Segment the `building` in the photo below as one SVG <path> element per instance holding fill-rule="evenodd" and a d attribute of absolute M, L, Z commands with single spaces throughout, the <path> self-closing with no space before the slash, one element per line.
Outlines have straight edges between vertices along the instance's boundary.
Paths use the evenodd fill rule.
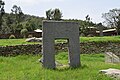
<path fill-rule="evenodd" d="M 111 29 L 103 30 L 103 35 L 106 36 L 110 36 L 117 35 L 117 31 L 114 27 L 114 29 Z M 96 31 L 96 34 L 99 35 L 100 33 L 100 31 Z"/>

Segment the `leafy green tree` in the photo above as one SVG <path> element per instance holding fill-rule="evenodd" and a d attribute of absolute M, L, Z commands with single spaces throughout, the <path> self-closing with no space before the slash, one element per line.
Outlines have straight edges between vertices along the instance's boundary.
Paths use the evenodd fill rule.
<path fill-rule="evenodd" d="M 16 5 L 13 5 L 12 9 L 11 10 L 13 14 L 15 14 L 16 21 L 19 23 L 19 21 L 20 23 L 23 18 L 23 14 L 24 15 L 21 9 L 21 8 Z"/>
<path fill-rule="evenodd" d="M 85 18 L 86 20 L 80 22 L 80 32 L 85 35 L 89 35 L 89 34 L 91 31 L 91 27 L 95 27 L 96 23 L 95 25 L 91 20 L 90 16 L 88 14 Z"/>
<path fill-rule="evenodd" d="M 30 18 L 28 21 L 27 19 L 25 26 L 24 24 L 24 28 L 28 29 L 28 31 L 32 31 L 36 29 L 42 29 L 42 20 L 44 20 L 39 18 L 39 17 L 34 17 Z"/>
<path fill-rule="evenodd" d="M 118 33 L 120 36 L 120 9 L 112 9 L 111 11 L 110 9 L 108 13 L 103 13 L 102 16 L 105 20 L 105 23 L 110 27 L 115 27 L 117 31 L 117 35 Z"/>
<path fill-rule="evenodd" d="M 5 13 L 4 7 L 5 3 L 1 0 L 0 1 L 0 29 L 2 29 L 2 25 L 3 19 L 2 18 Z"/>
<path fill-rule="evenodd" d="M 51 19 L 51 15 L 52 9 L 48 9 L 50 10 L 46 11 L 46 15 L 48 21 L 49 20 Z"/>
<path fill-rule="evenodd" d="M 14 32 L 14 29 L 13 31 L 14 28 L 12 28 L 16 26 L 12 26 L 14 22 L 14 17 L 12 17 L 12 14 L 10 14 L 6 13 L 5 16 L 6 16 L 5 19 L 6 26 L 8 27 L 10 32 Z"/>
<path fill-rule="evenodd" d="M 21 8 L 16 5 L 14 5 L 11 10 L 13 12 L 11 13 L 15 15 L 15 16 L 14 20 L 15 18 L 14 22 L 14 26 L 16 26 L 12 28 L 14 28 L 13 31 L 14 29 L 13 33 L 15 33 L 17 30 L 18 32 L 22 29 L 22 25 L 21 27 L 20 24 L 21 26 L 20 21 L 21 23 L 24 17 L 24 15 L 21 9 Z"/>
<path fill-rule="evenodd" d="M 61 20 L 62 16 L 62 12 L 57 8 L 56 9 L 52 9 L 54 10 L 50 9 L 47 11 L 46 10 L 46 15 L 48 20 Z"/>
<path fill-rule="evenodd" d="M 89 15 L 88 15 L 84 18 L 86 18 L 86 21 L 90 22 L 90 18 L 91 19 Z"/>
<path fill-rule="evenodd" d="M 56 9 L 53 10 L 52 15 L 53 13 L 52 19 L 55 20 L 61 20 L 62 16 L 62 14 L 60 10 L 56 8 Z"/>

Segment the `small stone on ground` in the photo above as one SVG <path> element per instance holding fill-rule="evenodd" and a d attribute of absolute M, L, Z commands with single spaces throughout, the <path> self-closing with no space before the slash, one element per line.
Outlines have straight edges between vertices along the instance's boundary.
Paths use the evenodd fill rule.
<path fill-rule="evenodd" d="M 120 70 L 118 69 L 109 68 L 109 69 L 104 70 L 100 70 L 100 73 L 103 73 L 113 78 L 120 79 Z"/>

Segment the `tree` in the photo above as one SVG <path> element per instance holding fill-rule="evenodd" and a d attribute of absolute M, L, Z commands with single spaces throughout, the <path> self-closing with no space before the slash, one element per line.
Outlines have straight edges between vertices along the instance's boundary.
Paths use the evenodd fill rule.
<path fill-rule="evenodd" d="M 5 3 L 1 0 L 0 1 L 0 29 L 2 29 L 2 20 L 3 22 L 2 18 L 5 12 L 4 7 Z"/>
<path fill-rule="evenodd" d="M 13 5 L 12 9 L 11 10 L 14 15 L 15 13 L 15 17 L 18 23 L 22 20 L 24 14 L 23 13 L 21 9 L 21 8 L 16 5 Z"/>
<path fill-rule="evenodd" d="M 85 17 L 86 21 L 85 19 L 86 25 L 87 29 L 88 28 L 94 25 L 92 21 L 91 20 L 90 16 L 88 15 Z"/>
<path fill-rule="evenodd" d="M 52 15 L 53 13 L 52 19 L 55 20 L 61 20 L 62 16 L 62 14 L 60 10 L 56 8 L 56 9 L 53 10 Z"/>
<path fill-rule="evenodd" d="M 16 31 L 20 31 L 22 28 L 22 26 L 20 27 L 21 24 L 19 23 L 23 20 L 24 16 L 24 15 L 21 9 L 21 8 L 16 5 L 14 5 L 11 10 L 13 12 L 11 13 L 15 15 L 15 18 L 14 23 L 15 27 L 13 28 L 16 28 L 12 30 L 14 31 L 13 33 L 17 32 Z M 17 30 L 17 28 L 18 28 L 18 29 Z"/>
<path fill-rule="evenodd" d="M 61 20 L 62 16 L 62 15 L 61 11 L 57 8 L 53 10 L 51 9 L 50 9 L 47 11 L 46 12 L 47 19 L 49 20 L 53 19 L 51 20 Z"/>
<path fill-rule="evenodd" d="M 9 32 L 14 32 L 13 28 L 12 24 L 13 26 L 14 20 L 14 16 L 13 18 L 12 14 L 10 14 L 6 13 L 5 16 L 6 16 L 5 19 L 5 23 L 8 28 L 9 28 Z"/>
<path fill-rule="evenodd" d="M 102 14 L 102 18 L 106 19 L 105 20 L 105 22 L 108 26 L 112 27 L 115 27 L 117 31 L 117 34 L 120 34 L 120 9 L 112 9 L 111 11 L 110 9 L 108 13 L 104 13 Z"/>
<path fill-rule="evenodd" d="M 42 29 L 42 21 L 43 19 L 39 18 L 39 17 L 31 17 L 31 18 L 29 18 L 28 20 L 26 20 L 26 23 L 22 25 L 24 25 L 23 28 L 26 28 L 28 31 L 34 31 L 35 29 Z M 24 22 L 23 23 L 24 23 Z"/>
<path fill-rule="evenodd" d="M 95 25 L 91 20 L 90 16 L 88 14 L 86 17 L 85 15 L 85 20 L 83 21 L 81 21 L 80 26 L 80 32 L 85 35 L 89 35 L 90 32 L 91 34 L 91 27 L 95 27 Z"/>
<path fill-rule="evenodd" d="M 90 18 L 88 14 L 85 18 L 86 18 L 86 21 L 90 22 Z"/>
<path fill-rule="evenodd" d="M 46 15 L 48 21 L 49 20 L 51 19 L 51 15 L 52 9 L 48 9 L 50 10 L 46 11 Z"/>

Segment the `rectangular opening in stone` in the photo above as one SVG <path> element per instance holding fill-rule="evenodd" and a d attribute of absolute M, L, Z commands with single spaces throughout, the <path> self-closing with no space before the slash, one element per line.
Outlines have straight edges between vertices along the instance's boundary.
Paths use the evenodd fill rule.
<path fill-rule="evenodd" d="M 64 64 L 68 64 L 68 39 L 62 38 L 64 39 L 55 39 L 55 46 L 54 44 L 55 48 L 55 60 L 56 66 L 63 66 Z"/>
<path fill-rule="evenodd" d="M 55 53 L 62 52 L 67 52 L 68 50 L 68 39 L 62 38 L 64 39 L 55 39 L 55 43 L 54 41 L 55 45 L 54 44 L 55 47 Z"/>

